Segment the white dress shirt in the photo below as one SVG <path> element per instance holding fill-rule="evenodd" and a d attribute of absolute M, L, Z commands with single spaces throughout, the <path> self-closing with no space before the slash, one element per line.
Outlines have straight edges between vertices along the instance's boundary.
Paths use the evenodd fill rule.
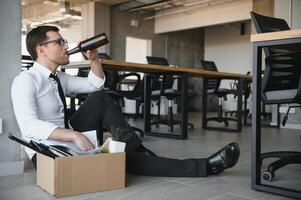
<path fill-rule="evenodd" d="M 57 83 L 51 78 L 48 76 L 52 73 L 48 68 L 34 61 L 34 65 L 27 71 L 23 71 L 14 79 L 11 90 L 11 96 L 15 115 L 23 138 L 27 140 L 32 137 L 38 139 L 47 139 L 53 131 L 55 129 L 59 127 L 64 129 L 64 113 L 63 104 L 59 96 Z M 102 89 L 105 79 L 100 78 L 97 76 L 90 70 L 87 78 L 83 77 L 78 77 L 69 75 L 58 70 L 56 74 L 60 80 L 64 93 L 90 93 Z M 31 159 L 35 152 L 26 147 L 25 150 Z"/>

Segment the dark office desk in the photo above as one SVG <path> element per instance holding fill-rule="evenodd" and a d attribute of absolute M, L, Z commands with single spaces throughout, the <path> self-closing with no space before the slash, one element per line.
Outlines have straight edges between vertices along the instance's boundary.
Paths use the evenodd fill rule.
<path fill-rule="evenodd" d="M 121 61 L 111 60 L 102 59 L 101 62 L 103 66 L 104 70 L 129 71 L 142 72 L 146 74 L 145 83 L 145 91 L 144 95 L 145 99 L 144 112 L 144 130 L 146 135 L 150 135 L 166 137 L 181 139 L 186 139 L 188 134 L 188 110 L 187 106 L 188 92 L 188 76 L 199 77 L 203 77 L 210 78 L 210 77 L 227 79 L 250 80 L 251 78 L 250 76 L 233 73 L 221 72 L 217 72 L 200 69 L 193 68 L 189 67 L 173 67 L 157 65 L 145 64 L 133 63 Z M 151 102 L 150 93 L 146 91 L 151 91 L 150 84 L 151 79 L 150 76 L 152 74 L 167 74 L 165 73 L 174 74 L 181 76 L 181 82 L 182 86 L 181 93 L 181 121 L 182 121 L 180 133 L 178 134 L 165 133 L 151 132 L 150 117 L 150 106 Z M 74 62 L 66 66 L 63 66 L 64 69 L 85 67 L 89 66 L 89 61 L 83 61 L 79 62 Z"/>
<path fill-rule="evenodd" d="M 251 180 L 253 189 L 282 195 L 291 197 L 301 199 L 301 191 L 294 190 L 287 188 L 279 187 L 261 183 L 261 123 L 260 115 L 261 107 L 261 82 L 262 60 L 262 48 L 264 47 L 281 45 L 300 44 L 301 46 L 301 29 L 294 30 L 275 32 L 270 33 L 256 34 L 251 36 L 251 42 L 253 42 L 253 89 L 252 96 L 253 94 L 252 111 L 252 144 L 251 167 Z"/>

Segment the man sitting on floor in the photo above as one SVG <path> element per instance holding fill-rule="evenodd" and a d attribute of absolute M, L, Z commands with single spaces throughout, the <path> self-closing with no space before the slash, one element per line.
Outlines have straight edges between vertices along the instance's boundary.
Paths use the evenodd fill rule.
<path fill-rule="evenodd" d="M 188 159 L 183 160 L 160 157 L 144 147 L 141 140 L 130 127 L 120 110 L 109 95 L 101 91 L 105 81 L 104 73 L 96 49 L 90 50 L 86 52 L 86 56 L 90 61 L 91 69 L 87 78 L 71 76 L 62 72 L 57 70 L 58 66 L 69 64 L 69 57 L 67 54 L 68 45 L 66 40 L 62 38 L 57 27 L 49 26 L 41 26 L 31 30 L 27 35 L 26 42 L 27 49 L 35 63 L 28 71 L 21 72 L 15 79 L 12 86 L 11 94 L 15 115 L 23 137 L 27 139 L 32 137 L 38 139 L 47 139 L 73 142 L 82 150 L 92 150 L 95 146 L 80 132 L 95 130 L 101 125 L 108 130 L 126 135 L 126 168 L 127 172 L 143 175 L 154 176 L 187 177 L 203 177 L 214 174 L 218 174 L 226 169 L 234 166 L 237 162 L 239 158 L 239 148 L 237 143 L 232 143 L 226 146 L 222 149 L 208 158 Z M 76 112 L 68 121 L 66 113 L 66 105 L 64 93 L 92 93 Z M 26 152 L 36 167 L 36 153 L 26 147 Z"/>

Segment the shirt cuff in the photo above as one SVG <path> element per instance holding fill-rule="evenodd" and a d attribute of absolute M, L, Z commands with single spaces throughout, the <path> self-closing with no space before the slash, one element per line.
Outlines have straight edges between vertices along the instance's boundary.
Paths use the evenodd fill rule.
<path fill-rule="evenodd" d="M 23 137 L 26 138 L 30 138 L 32 137 L 36 139 L 45 139 L 45 140 L 49 138 L 49 137 L 56 128 L 58 128 L 59 127 L 54 124 L 46 122 L 46 123 L 43 124 L 43 126 L 37 126 L 36 125 L 35 130 L 27 129 L 29 130 L 24 130 L 24 133 L 22 130 Z"/>
<path fill-rule="evenodd" d="M 44 132 L 41 134 L 41 138 L 39 139 L 48 139 L 49 137 L 56 128 L 57 128 L 59 127 L 53 124 L 49 124 L 48 127 L 44 127 L 46 128 Z"/>
<path fill-rule="evenodd" d="M 94 87 L 98 88 L 102 88 L 104 84 L 105 80 L 105 76 L 104 78 L 101 78 L 95 75 L 92 71 L 91 69 L 88 75 L 88 80 Z"/>

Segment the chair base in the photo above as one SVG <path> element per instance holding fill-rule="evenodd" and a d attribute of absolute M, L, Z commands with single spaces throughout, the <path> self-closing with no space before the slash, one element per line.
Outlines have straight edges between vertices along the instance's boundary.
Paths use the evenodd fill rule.
<path fill-rule="evenodd" d="M 171 120 L 173 121 L 166 119 L 168 120 L 157 120 L 153 122 L 151 122 L 151 125 L 155 125 L 158 129 L 160 124 L 169 126 L 169 132 L 173 132 L 173 126 L 176 125 L 181 125 L 181 121 L 177 120 Z M 191 132 L 194 128 L 194 125 L 192 123 L 188 123 L 189 129 Z"/>
<path fill-rule="evenodd" d="M 237 117 L 237 111 L 236 110 L 232 110 L 230 111 L 226 111 L 225 114 L 226 118 L 229 114 L 230 117 L 235 116 L 233 117 Z M 248 108 L 245 112 L 243 109 L 242 113 L 243 117 L 245 115 L 249 115 L 250 112 Z"/>
<path fill-rule="evenodd" d="M 262 178 L 267 181 L 271 182 L 275 175 L 275 172 L 279 169 L 287 165 L 292 164 L 301 164 L 301 152 L 285 151 L 278 151 L 274 152 L 269 152 L 261 154 L 261 162 L 262 164 L 262 160 L 268 158 L 281 158 L 269 164 L 267 168 L 262 174 Z"/>
<path fill-rule="evenodd" d="M 238 124 L 239 124 L 237 119 L 231 118 L 221 117 L 223 118 L 217 117 L 212 117 L 210 118 L 206 118 L 205 122 L 204 120 L 203 123 L 202 127 L 203 129 L 212 130 L 216 130 L 226 132 L 239 132 L 241 131 L 241 127 Z M 225 127 L 212 127 L 208 126 L 208 122 L 211 121 L 215 121 L 220 123 L 223 122 L 225 123 Z M 236 128 L 230 128 L 228 127 L 229 123 L 229 121 L 232 121 L 237 122 L 237 126 Z"/>
<path fill-rule="evenodd" d="M 221 117 L 211 117 L 206 119 L 206 123 L 209 121 L 215 121 L 221 123 L 221 122 L 225 123 L 225 126 L 228 126 L 229 124 L 228 120 L 229 121 L 233 121 L 237 122 L 237 119 L 236 119 L 225 117 L 219 118 Z"/>
<path fill-rule="evenodd" d="M 156 125 L 157 128 L 159 128 L 159 124 L 163 124 L 169 126 L 169 132 L 173 132 L 174 128 L 174 125 L 181 125 L 182 122 L 178 120 L 174 120 L 173 118 L 173 114 L 171 99 L 167 99 L 169 100 L 168 112 L 167 116 L 168 116 L 166 120 L 159 119 L 161 118 L 159 117 L 161 116 L 157 117 L 160 118 L 158 119 L 150 123 L 152 125 Z M 193 130 L 194 126 L 194 125 L 188 122 L 187 125 L 189 126 L 189 130 Z M 159 110 L 158 109 L 158 113 L 159 115 Z"/>

